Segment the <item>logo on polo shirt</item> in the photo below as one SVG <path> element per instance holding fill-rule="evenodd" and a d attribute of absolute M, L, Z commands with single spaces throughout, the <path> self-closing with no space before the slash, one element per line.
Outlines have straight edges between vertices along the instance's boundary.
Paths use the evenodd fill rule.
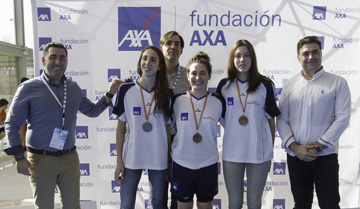
<path fill-rule="evenodd" d="M 213 209 L 221 209 L 221 199 L 213 199 Z"/>
<path fill-rule="evenodd" d="M 273 202 L 273 209 L 285 209 L 285 199 L 274 199 Z"/>
<path fill-rule="evenodd" d="M 313 9 L 313 20 L 325 20 L 326 18 L 326 6 L 314 6 Z"/>
<path fill-rule="evenodd" d="M 118 120 L 118 116 L 115 114 L 113 114 L 113 107 L 109 107 L 108 110 L 109 108 L 109 120 Z"/>
<path fill-rule="evenodd" d="M 243 183 L 244 191 L 245 192 L 247 192 L 247 180 L 244 180 L 244 185 Z"/>
<path fill-rule="evenodd" d="M 121 183 L 121 181 L 117 181 L 113 180 L 111 182 L 112 188 L 111 186 L 112 190 L 112 193 L 120 193 Z"/>
<path fill-rule="evenodd" d="M 173 186 L 172 184 L 173 189 L 177 191 L 178 189 L 178 183 L 174 182 L 173 181 Z"/>
<path fill-rule="evenodd" d="M 90 176 L 90 164 L 88 163 L 80 163 L 80 175 L 83 176 Z"/>
<path fill-rule="evenodd" d="M 150 45 L 154 45 L 159 47 L 160 36 L 161 32 L 161 7 L 118 7 L 118 51 L 139 51 L 144 48 Z"/>
<path fill-rule="evenodd" d="M 49 7 L 38 7 L 37 9 L 38 17 L 38 21 L 51 21 L 51 11 Z"/>
<path fill-rule="evenodd" d="M 143 169 L 143 175 L 148 175 L 148 170 L 147 169 Z"/>
<path fill-rule="evenodd" d="M 133 115 L 141 115 L 141 107 L 133 107 Z"/>
<path fill-rule="evenodd" d="M 181 121 L 188 121 L 188 113 L 181 113 Z"/>
<path fill-rule="evenodd" d="M 221 162 L 219 162 L 217 163 L 218 175 L 221 175 Z"/>
<path fill-rule="evenodd" d="M 108 82 L 111 82 L 116 79 L 121 79 L 121 69 L 108 69 Z"/>
<path fill-rule="evenodd" d="M 317 36 L 318 39 L 321 43 L 321 48 L 323 51 L 324 47 L 324 41 L 325 37 L 323 36 Z"/>
<path fill-rule="evenodd" d="M 52 42 L 52 38 L 50 37 L 39 37 L 39 51 L 43 51 L 46 45 L 47 44 Z"/>
<path fill-rule="evenodd" d="M 110 146 L 110 156 L 117 156 L 116 143 L 111 143 Z"/>
<path fill-rule="evenodd" d="M 228 97 L 227 100 L 227 105 L 229 106 L 234 105 L 234 98 L 232 97 Z"/>
<path fill-rule="evenodd" d="M 56 185 L 55 188 L 55 193 L 58 193 L 58 189 Z"/>
<path fill-rule="evenodd" d="M 273 165 L 273 174 L 276 175 L 285 175 L 286 173 L 286 163 L 284 162 L 274 162 Z"/>
<path fill-rule="evenodd" d="M 75 129 L 76 135 L 76 139 L 88 139 L 88 126 L 76 126 L 76 131 Z"/>

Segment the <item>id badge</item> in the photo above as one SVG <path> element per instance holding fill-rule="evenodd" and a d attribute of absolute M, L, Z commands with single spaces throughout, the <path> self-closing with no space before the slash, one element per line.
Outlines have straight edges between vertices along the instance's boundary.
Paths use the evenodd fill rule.
<path fill-rule="evenodd" d="M 59 128 L 55 128 L 51 139 L 49 147 L 55 148 L 60 150 L 64 150 L 63 149 L 68 133 L 68 131 L 66 130 L 62 130 Z"/>

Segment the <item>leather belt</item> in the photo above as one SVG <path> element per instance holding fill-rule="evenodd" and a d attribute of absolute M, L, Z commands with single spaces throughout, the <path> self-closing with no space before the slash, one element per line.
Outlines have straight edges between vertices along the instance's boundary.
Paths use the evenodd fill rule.
<path fill-rule="evenodd" d="M 35 154 L 48 155 L 57 157 L 70 153 L 75 150 L 76 150 L 76 146 L 74 146 L 74 147 L 68 150 L 62 150 L 54 152 L 52 152 L 44 150 L 39 150 L 28 147 L 27 146 L 27 151 L 28 151 Z"/>

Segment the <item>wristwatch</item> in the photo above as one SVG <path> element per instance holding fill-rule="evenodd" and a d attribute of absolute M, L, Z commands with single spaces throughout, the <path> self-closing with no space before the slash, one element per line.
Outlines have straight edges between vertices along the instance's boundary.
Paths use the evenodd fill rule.
<path fill-rule="evenodd" d="M 115 94 L 112 94 L 108 92 L 105 93 L 105 94 L 108 98 L 112 99 L 114 95 Z"/>
<path fill-rule="evenodd" d="M 323 151 L 320 147 L 317 142 L 315 143 L 314 144 L 315 147 L 314 147 L 317 152 L 319 153 Z"/>
<path fill-rule="evenodd" d="M 19 160 L 25 159 L 25 158 L 24 154 L 22 154 L 18 155 L 14 156 L 14 157 L 16 161 L 21 161 Z"/>

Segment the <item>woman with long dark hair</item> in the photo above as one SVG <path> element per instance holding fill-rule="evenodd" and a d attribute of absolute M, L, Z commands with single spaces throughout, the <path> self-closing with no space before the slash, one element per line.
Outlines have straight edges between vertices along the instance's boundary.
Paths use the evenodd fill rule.
<path fill-rule="evenodd" d="M 137 188 L 143 169 L 148 169 L 150 191 L 149 204 L 150 208 L 161 208 L 164 188 L 168 163 L 169 138 L 166 129 L 166 122 L 169 120 L 170 96 L 172 92 L 168 87 L 168 80 L 166 76 L 166 68 L 163 54 L 156 46 L 147 46 L 142 52 L 137 65 L 137 71 L 140 76 L 138 80 L 121 85 L 118 92 L 116 104 L 113 112 L 119 116 L 118 124 L 116 133 L 117 163 L 114 179 L 122 181 L 120 194 L 121 198 L 121 208 L 134 208 Z M 125 126 L 127 123 L 127 131 L 125 134 Z"/>
<path fill-rule="evenodd" d="M 270 166 L 270 162 L 273 157 L 273 147 L 275 136 L 275 122 L 274 117 L 280 114 L 275 101 L 274 89 L 274 85 L 272 81 L 258 72 L 256 55 L 253 47 L 249 41 L 241 39 L 234 44 L 230 52 L 228 63 L 228 78 L 221 80 L 217 88 L 217 93 L 223 96 L 227 104 L 225 118 L 222 124 L 224 128 L 223 145 L 223 166 L 225 183 L 229 197 L 229 209 L 242 208 L 243 203 L 244 183 L 244 174 L 246 169 L 247 183 L 247 204 L 249 209 L 261 208 L 261 199 Z"/>

